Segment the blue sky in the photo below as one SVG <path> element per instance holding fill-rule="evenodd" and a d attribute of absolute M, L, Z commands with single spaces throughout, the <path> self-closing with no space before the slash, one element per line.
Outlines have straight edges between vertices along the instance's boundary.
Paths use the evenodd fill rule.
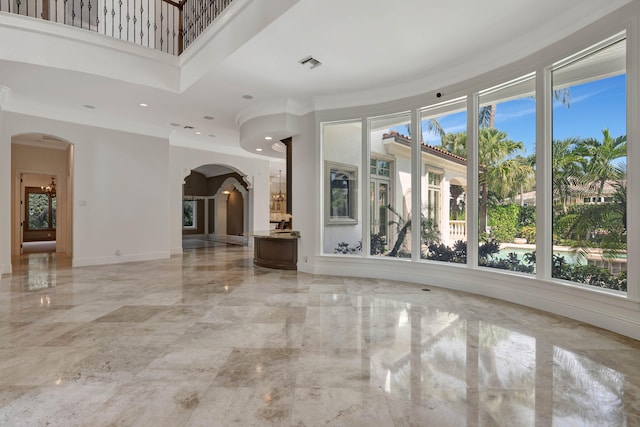
<path fill-rule="evenodd" d="M 625 75 L 620 75 L 570 87 L 571 101 L 569 108 L 559 102 L 554 102 L 553 121 L 553 139 L 562 139 L 573 137 L 587 138 L 591 137 L 601 140 L 602 136 L 602 130 L 608 128 L 613 138 L 626 134 Z M 535 150 L 535 102 L 533 98 L 523 98 L 515 100 L 497 104 L 495 127 L 507 133 L 510 139 L 523 142 L 525 146 L 525 155 L 533 154 Z M 438 118 L 446 132 L 460 132 L 466 130 L 466 112 L 461 112 Z M 426 132 L 426 126 L 424 126 L 424 139 L 428 144 L 436 146 L 440 145 L 440 139 Z"/>

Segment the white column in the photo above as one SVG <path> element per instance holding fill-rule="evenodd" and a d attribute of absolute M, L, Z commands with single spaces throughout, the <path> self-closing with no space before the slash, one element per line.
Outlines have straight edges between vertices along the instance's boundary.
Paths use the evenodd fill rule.
<path fill-rule="evenodd" d="M 0 85 L 0 274 L 10 274 L 12 270 L 11 267 L 11 209 L 12 205 L 11 194 L 11 135 L 4 131 L 4 115 L 3 111 L 10 95 L 10 89 Z"/>

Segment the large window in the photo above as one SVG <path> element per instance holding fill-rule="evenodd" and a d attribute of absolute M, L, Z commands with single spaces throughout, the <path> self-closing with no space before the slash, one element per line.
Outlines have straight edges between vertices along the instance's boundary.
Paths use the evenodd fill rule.
<path fill-rule="evenodd" d="M 601 287 L 627 291 L 627 250 L 626 113 L 626 41 L 623 33 L 609 40 L 555 65 L 552 75 L 554 100 L 553 113 L 552 179 L 553 191 L 553 239 L 552 274 L 554 278 Z"/>
<path fill-rule="evenodd" d="M 466 248 L 467 232 L 466 221 L 467 153 L 466 147 L 467 131 L 466 97 L 422 109 L 420 124 L 422 142 L 421 147 L 421 191 L 420 198 L 421 212 L 420 225 L 421 247 L 421 258 L 438 261 L 466 263 Z"/>
<path fill-rule="evenodd" d="M 411 116 L 407 112 L 401 114 L 379 117 L 369 121 L 370 137 L 369 197 L 370 241 L 369 255 L 377 256 L 410 257 L 411 239 L 411 147 Z"/>
<path fill-rule="evenodd" d="M 56 230 L 56 205 L 57 201 L 56 194 L 48 193 L 38 187 L 28 187 L 25 189 L 26 195 L 26 204 L 27 220 L 25 223 L 25 229 L 30 231 L 39 230 Z"/>
<path fill-rule="evenodd" d="M 323 207 L 324 239 L 323 252 L 329 254 L 336 254 L 353 255 L 362 253 L 362 227 L 360 203 L 360 193 L 362 166 L 362 121 L 350 121 L 349 122 L 327 123 L 322 125 L 323 153 Z"/>
<path fill-rule="evenodd" d="M 626 71 L 626 35 L 622 33 L 580 53 L 534 72 L 474 93 L 477 101 L 473 127 L 474 150 L 468 150 L 468 97 L 464 96 L 411 111 L 322 125 L 323 153 L 324 253 L 354 254 L 382 257 L 398 257 L 476 265 L 486 267 L 622 291 L 627 290 L 627 218 L 632 218 L 627 210 Z M 472 234 L 474 260 L 467 260 L 467 234 Z M 545 86 L 551 76 L 550 92 L 541 97 L 538 91 Z M 469 152 L 474 153 L 473 175 L 468 169 Z M 545 105 L 536 105 L 542 97 Z"/>
<path fill-rule="evenodd" d="M 480 93 L 478 119 L 478 163 L 479 203 L 478 207 L 479 227 L 479 265 L 527 273 L 535 273 L 535 255 L 536 221 L 535 210 L 536 198 L 535 171 L 536 157 L 535 77 L 530 75 Z"/>

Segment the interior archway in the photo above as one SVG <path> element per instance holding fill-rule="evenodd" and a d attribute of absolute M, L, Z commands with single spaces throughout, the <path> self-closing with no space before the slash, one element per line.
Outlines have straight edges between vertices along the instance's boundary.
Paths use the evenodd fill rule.
<path fill-rule="evenodd" d="M 247 245 L 250 213 L 249 192 L 250 188 L 242 173 L 226 165 L 210 164 L 197 167 L 185 178 L 183 186 L 183 248 L 191 247 L 209 246 L 212 242 Z"/>

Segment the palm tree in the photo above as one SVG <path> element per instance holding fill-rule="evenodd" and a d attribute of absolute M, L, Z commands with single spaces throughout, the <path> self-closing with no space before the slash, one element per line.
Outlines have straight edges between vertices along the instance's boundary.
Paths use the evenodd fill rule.
<path fill-rule="evenodd" d="M 619 172 L 614 162 L 617 159 L 626 157 L 627 152 L 626 148 L 627 144 L 626 134 L 613 139 L 608 129 L 604 129 L 602 141 L 592 138 L 585 139 L 578 142 L 575 149 L 575 153 L 582 157 L 581 162 L 584 171 L 589 179 L 593 182 L 598 184 L 597 190 L 597 194 L 601 195 L 606 181 L 617 179 Z"/>
<path fill-rule="evenodd" d="M 453 154 L 466 158 L 467 156 L 466 141 L 467 143 L 467 136 L 466 132 L 461 132 L 457 133 L 448 133 L 444 135 L 441 139 L 441 148 Z"/>
<path fill-rule="evenodd" d="M 524 150 L 524 143 L 510 140 L 507 134 L 494 128 L 484 128 L 479 131 L 479 151 L 478 155 L 480 164 L 485 168 L 480 170 L 479 179 L 480 204 L 479 213 L 480 231 L 485 232 L 487 223 L 487 210 L 489 191 L 500 191 L 509 192 L 513 191 L 517 171 L 524 172 L 524 168 L 514 168 L 515 164 L 511 161 L 516 152 Z"/>
<path fill-rule="evenodd" d="M 445 135 L 445 131 L 442 127 L 437 118 L 431 118 L 427 120 L 427 132 L 431 133 L 441 138 Z M 413 136 L 412 135 L 411 127 L 411 123 L 405 124 L 405 129 L 409 137 Z"/>
<path fill-rule="evenodd" d="M 497 195 L 500 199 L 506 198 L 508 194 L 515 194 L 520 189 L 519 184 L 523 182 L 523 177 L 532 175 L 532 167 L 512 158 L 516 153 L 524 149 L 524 143 L 510 140 L 507 134 L 495 128 L 481 128 L 479 132 L 479 151 L 478 155 L 480 166 L 479 186 L 480 196 L 480 230 L 486 230 L 486 217 L 488 200 L 490 191 Z M 467 139 L 466 132 L 447 134 L 442 138 L 441 148 L 462 157 L 467 157 L 466 143 Z"/>
<path fill-rule="evenodd" d="M 569 201 L 574 191 L 571 189 L 582 180 L 583 173 L 579 163 L 581 157 L 576 153 L 574 149 L 580 141 L 578 138 L 568 138 L 563 140 L 554 140 L 552 144 L 552 173 L 553 197 L 560 202 L 563 214 L 567 212 Z"/>

